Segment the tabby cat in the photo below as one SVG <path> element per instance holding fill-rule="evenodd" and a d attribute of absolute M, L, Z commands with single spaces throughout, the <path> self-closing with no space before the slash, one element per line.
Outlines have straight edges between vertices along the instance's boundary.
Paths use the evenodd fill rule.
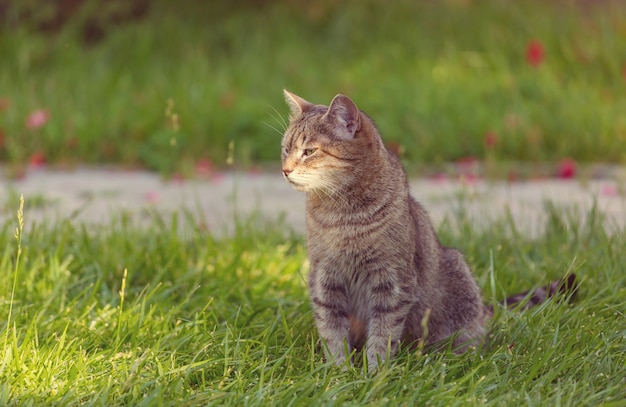
<path fill-rule="evenodd" d="M 483 303 L 479 289 L 461 253 L 440 243 L 427 213 L 410 195 L 406 176 L 397 157 L 386 148 L 374 123 L 346 95 L 337 95 L 328 106 L 315 105 L 285 90 L 286 100 L 291 110 L 290 124 L 282 139 L 282 171 L 285 178 L 295 189 L 306 193 L 306 222 L 308 255 L 310 262 L 308 282 L 317 328 L 330 358 L 342 365 L 353 350 L 363 349 L 366 353 L 369 369 L 375 370 L 386 357 L 394 355 L 400 342 L 415 343 L 421 339 L 427 345 L 453 336 L 453 347 L 459 351 L 479 342 L 484 337 L 486 324 L 492 313 Z M 574 286 L 571 276 L 567 281 L 554 282 L 548 287 L 518 296 L 513 303 L 530 297 L 530 302 L 539 302 L 555 291 L 563 291 Z"/>

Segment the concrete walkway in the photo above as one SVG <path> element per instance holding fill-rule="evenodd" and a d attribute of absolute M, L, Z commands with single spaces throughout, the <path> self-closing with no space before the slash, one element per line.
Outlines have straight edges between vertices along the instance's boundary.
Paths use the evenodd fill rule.
<path fill-rule="evenodd" d="M 148 172 L 85 168 L 72 171 L 57 171 L 42 169 L 30 170 L 23 179 L 15 181 L 0 178 L 0 222 L 14 221 L 19 194 L 24 194 L 26 202 L 25 223 L 71 219 L 78 222 L 106 223 L 123 211 L 140 223 L 150 221 L 145 210 L 155 210 L 165 215 L 187 208 L 210 230 L 220 233 L 230 230 L 235 212 L 243 216 L 255 213 L 272 221 L 281 217 L 298 232 L 304 232 L 304 195 L 292 189 L 278 174 L 262 173 L 220 173 L 205 179 L 186 181 L 163 181 L 159 175 Z M 586 182 L 578 180 L 546 180 L 514 183 L 477 181 L 471 183 L 446 179 L 414 179 L 411 183 L 413 194 L 429 212 L 435 224 L 463 209 L 476 224 L 488 227 L 492 219 L 502 218 L 509 210 L 519 230 L 532 236 L 542 232 L 546 218 L 546 202 L 550 201 L 560 210 L 566 210 L 584 217 L 596 202 L 597 208 L 607 216 L 607 228 L 624 227 L 626 223 L 626 197 L 618 179 L 626 179 L 621 176 L 616 179 L 591 180 Z"/>

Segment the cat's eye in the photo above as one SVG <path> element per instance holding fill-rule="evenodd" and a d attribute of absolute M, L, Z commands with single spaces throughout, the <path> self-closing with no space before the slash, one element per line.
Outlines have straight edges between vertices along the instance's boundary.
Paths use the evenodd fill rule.
<path fill-rule="evenodd" d="M 304 149 L 303 154 L 303 156 L 307 157 L 310 156 L 317 151 L 317 148 L 307 148 L 309 149 Z"/>

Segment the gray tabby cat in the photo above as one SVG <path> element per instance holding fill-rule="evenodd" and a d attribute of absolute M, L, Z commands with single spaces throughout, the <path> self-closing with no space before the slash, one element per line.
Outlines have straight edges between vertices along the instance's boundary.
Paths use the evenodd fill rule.
<path fill-rule="evenodd" d="M 317 328 L 331 358 L 341 365 L 354 349 L 365 349 L 369 370 L 377 369 L 378 363 L 394 355 L 401 341 L 412 343 L 422 340 L 429 344 L 454 336 L 453 347 L 459 351 L 482 340 L 491 310 L 483 304 L 480 291 L 462 254 L 458 250 L 442 246 L 425 209 L 410 196 L 407 178 L 397 157 L 386 148 L 375 125 L 347 96 L 337 95 L 328 107 L 311 103 L 285 90 L 286 103 L 291 107 L 291 119 L 282 141 L 282 170 L 285 178 L 298 190 L 306 193 L 306 220 L 308 255 L 311 264 L 308 282 Z M 574 285 L 572 281 L 553 283 L 549 288 L 534 292 L 532 298 L 545 298 L 554 291 L 563 291 L 566 284 Z M 527 293 L 516 299 L 523 300 Z"/>

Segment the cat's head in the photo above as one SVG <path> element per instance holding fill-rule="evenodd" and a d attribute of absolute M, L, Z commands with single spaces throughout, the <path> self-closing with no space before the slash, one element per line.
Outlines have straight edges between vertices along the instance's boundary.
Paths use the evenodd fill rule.
<path fill-rule="evenodd" d="M 371 150 L 378 144 L 364 128 L 370 125 L 368 117 L 361 113 L 351 99 L 341 94 L 335 96 L 329 106 L 315 105 L 285 90 L 284 94 L 291 111 L 290 124 L 285 133 L 282 142 L 282 169 L 284 177 L 298 190 L 306 192 L 321 191 L 331 193 L 355 181 L 363 167 Z"/>

